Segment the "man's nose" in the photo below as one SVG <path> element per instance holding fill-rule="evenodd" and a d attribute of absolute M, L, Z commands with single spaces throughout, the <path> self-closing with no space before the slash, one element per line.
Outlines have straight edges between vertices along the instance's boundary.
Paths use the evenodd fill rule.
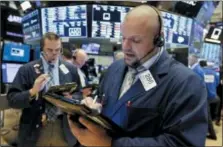
<path fill-rule="evenodd" d="M 125 51 L 130 49 L 131 47 L 131 42 L 127 39 L 123 39 L 122 44 L 122 49 Z"/>

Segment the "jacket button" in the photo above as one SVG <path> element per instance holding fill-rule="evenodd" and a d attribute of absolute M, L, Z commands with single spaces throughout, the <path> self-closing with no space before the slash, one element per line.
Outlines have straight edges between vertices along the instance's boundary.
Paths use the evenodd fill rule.
<path fill-rule="evenodd" d="M 37 123 L 36 128 L 39 128 L 39 125 Z"/>

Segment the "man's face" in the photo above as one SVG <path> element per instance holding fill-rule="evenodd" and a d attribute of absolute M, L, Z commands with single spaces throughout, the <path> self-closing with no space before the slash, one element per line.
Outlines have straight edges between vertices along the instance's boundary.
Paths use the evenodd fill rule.
<path fill-rule="evenodd" d="M 79 68 L 81 68 L 86 62 L 86 61 L 85 57 L 80 56 L 76 56 L 76 60 L 73 61 L 75 65 Z"/>
<path fill-rule="evenodd" d="M 122 48 L 124 55 L 124 59 L 126 64 L 131 66 L 133 63 L 142 58 L 152 50 L 154 46 L 153 44 L 153 40 L 154 36 L 151 30 L 145 23 L 146 22 L 141 20 L 139 21 L 138 21 L 132 19 L 128 19 L 130 20 L 126 20 L 122 25 L 122 36 L 123 34 Z"/>
<path fill-rule="evenodd" d="M 50 62 L 55 63 L 58 59 L 59 55 L 60 57 L 61 49 L 61 41 L 59 40 L 53 40 L 45 39 L 43 50 L 44 52 L 45 59 Z"/>
<path fill-rule="evenodd" d="M 193 56 L 189 56 L 188 60 L 188 64 L 191 66 L 196 63 L 195 58 Z"/>

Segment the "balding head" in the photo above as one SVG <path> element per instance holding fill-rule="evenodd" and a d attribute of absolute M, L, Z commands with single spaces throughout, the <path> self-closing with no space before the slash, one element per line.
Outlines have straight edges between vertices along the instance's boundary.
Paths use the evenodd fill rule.
<path fill-rule="evenodd" d="M 125 59 L 126 64 L 132 66 L 136 62 L 140 60 L 142 63 L 149 59 L 152 56 L 158 51 L 155 46 L 154 43 L 154 38 L 156 38 L 160 31 L 160 25 L 158 13 L 158 9 L 157 12 L 151 7 L 147 5 L 143 5 L 134 8 L 127 14 L 121 27 L 122 35 L 123 36 L 122 49 L 125 55 L 124 59 Z"/>
<path fill-rule="evenodd" d="M 192 54 L 190 56 L 189 54 L 188 62 L 190 66 L 192 66 L 196 63 L 198 62 L 198 58 L 200 57 L 196 56 L 198 55 Z"/>
<path fill-rule="evenodd" d="M 75 57 L 74 63 L 77 67 L 81 68 L 86 62 L 88 60 L 88 56 L 86 52 L 82 49 L 76 49 L 74 53 L 73 52 L 73 57 Z"/>
<path fill-rule="evenodd" d="M 140 25 L 144 27 L 149 31 L 154 33 L 154 36 L 158 35 L 160 31 L 160 26 L 159 17 L 158 15 L 159 11 L 157 10 L 158 11 L 154 10 L 157 9 L 147 5 L 142 5 L 137 7 L 136 7 L 129 12 L 126 16 L 124 20 L 125 21 L 135 21 L 135 23 Z"/>

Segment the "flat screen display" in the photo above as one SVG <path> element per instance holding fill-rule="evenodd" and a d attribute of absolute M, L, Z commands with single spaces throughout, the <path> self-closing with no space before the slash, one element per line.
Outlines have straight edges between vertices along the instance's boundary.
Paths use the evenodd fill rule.
<path fill-rule="evenodd" d="M 96 43 L 90 43 L 88 44 L 82 44 L 82 49 L 83 49 L 87 52 L 85 53 L 94 54 L 99 54 L 100 49 L 100 45 Z"/>
<path fill-rule="evenodd" d="M 190 18 L 185 17 L 178 15 L 162 11 L 161 14 L 163 22 L 163 25 L 164 35 L 166 43 L 172 43 L 188 45 L 189 43 L 189 42 L 193 20 Z"/>
<path fill-rule="evenodd" d="M 7 61 L 20 62 L 29 62 L 30 58 L 30 45 L 22 44 L 11 42 L 4 42 L 3 53 L 3 61 Z"/>
<path fill-rule="evenodd" d="M 201 53 L 201 58 L 202 58 L 210 62 L 216 63 L 214 64 L 219 66 L 220 64 L 221 66 L 222 58 L 222 50 L 221 45 L 217 44 L 207 43 L 203 43 L 203 45 Z"/>
<path fill-rule="evenodd" d="M 59 7 L 43 8 L 41 9 L 42 27 L 42 31 L 44 35 L 47 32 L 54 32 L 62 37 L 87 37 L 87 6 L 85 5 L 79 5 L 77 6 L 71 6 Z"/>
<path fill-rule="evenodd" d="M 6 63 L 5 63 L 2 63 L 2 79 L 3 83 L 12 83 L 19 69 L 23 64 Z"/>
<path fill-rule="evenodd" d="M 102 5 L 93 5 L 92 14 L 92 34 L 91 34 L 93 38 L 117 38 L 117 39 L 121 37 L 121 31 L 120 26 L 121 28 L 121 22 L 123 22 L 124 18 L 128 12 L 128 11 L 132 9 L 131 7 L 114 6 Z"/>
<path fill-rule="evenodd" d="M 25 41 L 38 39 L 39 38 L 41 37 L 40 20 L 39 15 L 39 11 L 37 10 L 34 11 L 26 15 L 22 18 L 22 23 L 23 29 L 24 39 Z"/>

